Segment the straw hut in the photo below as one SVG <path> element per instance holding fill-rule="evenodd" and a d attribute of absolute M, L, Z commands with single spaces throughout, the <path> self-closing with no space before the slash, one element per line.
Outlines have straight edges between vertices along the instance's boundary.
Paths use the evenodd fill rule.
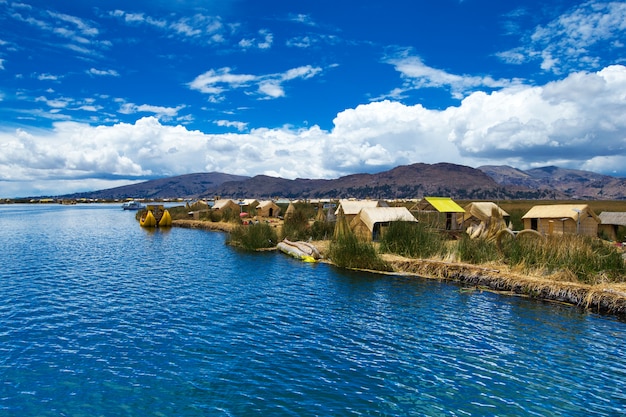
<path fill-rule="evenodd" d="M 530 229 L 535 230 L 545 235 L 560 234 L 578 234 L 588 236 L 597 237 L 600 219 L 587 204 L 560 204 L 556 205 L 538 205 L 531 208 L 522 218 L 525 229 Z"/>
<path fill-rule="evenodd" d="M 417 219 L 412 215 L 406 207 L 367 207 L 360 210 L 356 217 L 353 218 L 349 225 L 354 234 L 360 239 L 366 241 L 376 241 L 382 237 L 391 223 L 400 221 L 405 222 L 413 222 L 417 223 Z"/>
<path fill-rule="evenodd" d="M 339 205 L 334 213 L 338 218 L 340 209 L 345 218 L 348 224 L 357 216 L 361 209 L 365 208 L 374 207 L 383 207 L 388 205 L 385 202 L 377 200 L 351 200 L 343 199 L 339 201 Z"/>
<path fill-rule="evenodd" d="M 223 212 L 227 210 L 231 210 L 235 213 L 241 213 L 241 208 L 239 204 L 233 200 L 229 199 L 220 199 L 215 201 L 212 207 L 212 210 Z"/>
<path fill-rule="evenodd" d="M 243 199 L 239 201 L 239 205 L 241 206 L 241 210 L 250 214 L 253 214 L 253 212 L 258 204 L 259 204 L 258 200 L 254 199 Z"/>
<path fill-rule="evenodd" d="M 487 237 L 486 235 L 490 231 L 496 232 L 502 229 L 506 228 L 506 223 L 510 217 L 508 213 L 502 209 L 496 204 L 492 202 L 472 202 L 463 207 L 465 212 L 456 218 L 459 228 L 465 228 L 466 232 L 472 237 Z"/>
<path fill-rule="evenodd" d="M 319 202 L 315 218 L 315 221 L 322 222 L 326 221 L 326 216 L 324 212 L 323 204 Z"/>
<path fill-rule="evenodd" d="M 599 235 L 609 240 L 613 241 L 617 241 L 619 227 L 626 227 L 626 212 L 602 212 L 599 216 L 601 223 L 598 227 L 598 231 Z"/>
<path fill-rule="evenodd" d="M 289 219 L 294 214 L 296 210 L 295 207 L 292 202 L 290 202 L 285 212 L 284 217 L 285 220 Z"/>
<path fill-rule="evenodd" d="M 417 211 L 419 220 L 431 225 L 435 225 L 446 230 L 462 230 L 462 221 L 459 227 L 458 219 L 466 211 L 449 197 L 424 197 L 409 210 L 412 211 Z M 441 218 L 441 216 L 445 216 L 445 227 Z"/>
<path fill-rule="evenodd" d="M 281 211 L 281 209 L 277 204 L 270 200 L 266 200 L 259 203 L 256 208 L 258 216 L 263 217 L 278 217 Z"/>

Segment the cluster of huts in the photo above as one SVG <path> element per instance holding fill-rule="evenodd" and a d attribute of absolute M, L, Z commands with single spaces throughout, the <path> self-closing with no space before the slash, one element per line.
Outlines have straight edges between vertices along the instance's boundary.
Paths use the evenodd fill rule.
<path fill-rule="evenodd" d="M 449 197 L 424 197 L 408 209 L 406 206 L 393 207 L 383 200 L 364 200 L 344 199 L 334 203 L 320 203 L 316 220 L 337 221 L 336 229 L 348 228 L 363 240 L 378 240 L 392 222 L 425 222 L 446 231 L 453 232 L 466 232 L 473 237 L 481 236 L 495 221 L 504 222 L 502 226 L 506 228 L 511 216 L 493 202 L 472 202 L 462 207 Z M 626 213 L 603 212 L 598 215 L 586 204 L 571 204 L 536 205 L 522 216 L 523 228 L 534 230 L 544 235 L 561 234 L 577 234 L 596 237 L 601 236 L 610 240 L 616 240 L 618 227 L 626 225 Z M 290 202 L 284 213 L 276 200 L 247 200 L 217 199 L 211 205 L 206 202 L 206 210 L 233 210 L 245 217 L 250 211 L 258 217 L 270 218 L 282 216 L 288 217 L 295 207 Z M 193 213 L 201 212 L 203 208 L 195 203 Z"/>

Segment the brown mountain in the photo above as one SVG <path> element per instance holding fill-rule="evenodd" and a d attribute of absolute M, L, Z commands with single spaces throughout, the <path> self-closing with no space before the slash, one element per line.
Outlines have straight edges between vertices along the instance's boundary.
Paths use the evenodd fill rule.
<path fill-rule="evenodd" d="M 263 199 L 276 197 L 291 198 L 420 198 L 424 196 L 448 196 L 459 199 L 626 199 L 626 179 L 612 177 L 591 172 L 549 167 L 540 168 L 524 171 L 507 166 L 484 166 L 477 169 L 465 166 L 446 163 L 430 164 L 417 163 L 398 167 L 377 174 L 355 174 L 333 179 L 298 179 L 292 180 L 261 175 L 253 177 L 240 176 L 213 172 L 191 174 L 147 181 L 137 184 L 98 191 L 74 194 L 62 197 L 77 198 L 120 199 L 131 197 L 151 199 L 172 198 L 211 198 L 218 196 L 225 198 L 252 198 Z"/>
<path fill-rule="evenodd" d="M 517 186 L 543 190 L 549 190 L 560 193 L 572 199 L 626 199 L 626 179 L 604 175 L 588 171 L 567 169 L 551 166 L 533 169 L 524 171 L 507 166 L 484 166 L 477 168 L 484 172 L 504 187 Z"/>
<path fill-rule="evenodd" d="M 199 196 L 207 198 L 216 196 L 231 198 L 269 198 L 273 197 L 296 198 L 418 198 L 431 195 L 449 196 L 459 199 L 495 199 L 518 198 L 557 198 L 559 194 L 544 190 L 538 191 L 516 186 L 502 187 L 482 171 L 465 166 L 446 163 L 430 164 L 417 163 L 412 165 L 400 166 L 385 172 L 374 174 L 354 174 L 331 180 L 294 179 L 290 180 L 265 176 L 256 176 L 245 181 L 227 182 L 207 190 Z"/>
<path fill-rule="evenodd" d="M 242 181 L 250 178 L 249 177 L 220 173 L 212 172 L 210 173 L 196 173 L 151 180 L 135 184 L 97 191 L 72 194 L 62 197 L 71 198 L 117 199 L 132 198 L 159 199 L 173 199 L 177 198 L 194 197 L 204 192 L 209 188 L 218 186 L 223 183 L 229 181 Z"/>

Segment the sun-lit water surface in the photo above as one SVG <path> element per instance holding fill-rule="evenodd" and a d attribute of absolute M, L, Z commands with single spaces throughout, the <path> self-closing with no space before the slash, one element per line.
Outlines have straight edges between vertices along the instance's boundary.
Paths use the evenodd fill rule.
<path fill-rule="evenodd" d="M 455 285 L 420 279 L 347 272 L 325 264 L 303 264 L 279 253 L 249 254 L 225 246 L 223 233 L 183 229 L 151 231 L 140 228 L 132 212 L 123 212 L 119 205 L 0 205 L 0 416 L 349 416 L 505 416 L 617 416 L 626 414 L 626 324 L 614 318 L 584 313 L 572 307 L 482 292 L 465 292 Z"/>

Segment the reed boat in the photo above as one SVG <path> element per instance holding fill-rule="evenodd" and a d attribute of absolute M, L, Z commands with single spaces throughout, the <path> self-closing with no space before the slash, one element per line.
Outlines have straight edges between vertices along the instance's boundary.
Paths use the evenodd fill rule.
<path fill-rule="evenodd" d="M 305 262 L 314 263 L 321 257 L 319 252 L 315 246 L 308 243 L 309 242 L 298 241 L 294 242 L 284 239 L 283 241 L 278 243 L 277 247 L 280 251 L 297 259 L 299 259 Z"/>
<path fill-rule="evenodd" d="M 145 212 L 141 216 L 139 220 L 141 227 L 170 227 L 172 224 L 172 219 L 170 214 L 168 210 L 162 205 L 148 205 Z"/>

